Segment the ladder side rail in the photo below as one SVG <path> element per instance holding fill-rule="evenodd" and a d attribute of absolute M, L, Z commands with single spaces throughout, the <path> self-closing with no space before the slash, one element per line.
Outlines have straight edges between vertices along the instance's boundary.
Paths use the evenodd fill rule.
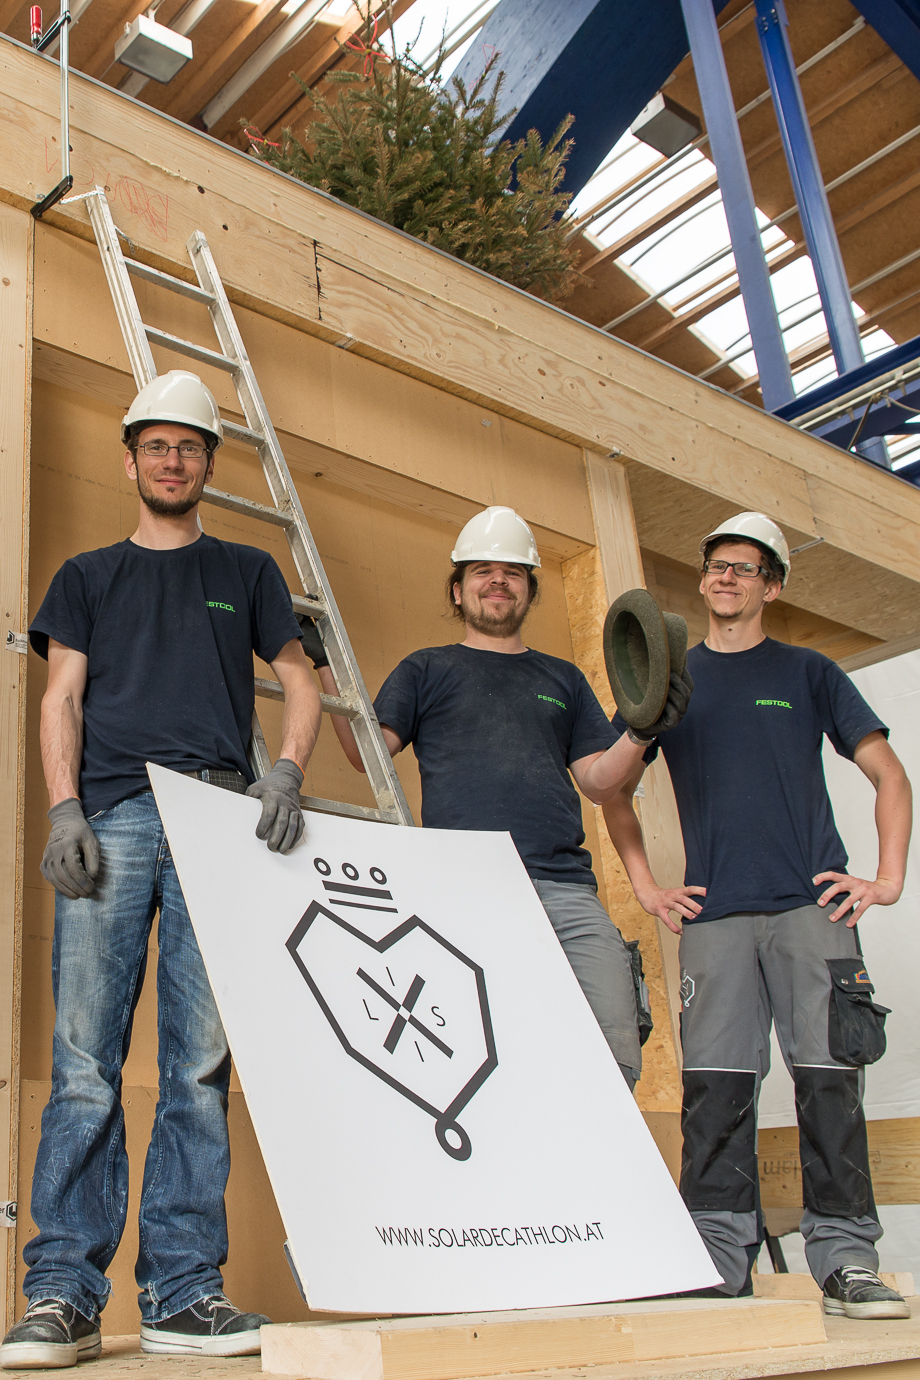
<path fill-rule="evenodd" d="M 86 197 L 89 214 L 121 331 L 127 350 L 136 385 L 139 390 L 158 376 L 157 371 L 118 240 L 118 235 L 103 188 L 97 186 L 94 193 Z"/>
<path fill-rule="evenodd" d="M 327 607 L 326 617 L 318 619 L 318 626 L 341 697 L 359 702 L 365 713 L 351 722 L 356 741 L 373 793 L 383 809 L 394 811 L 403 823 L 412 824 L 411 813 L 383 737 L 328 580 L 307 523 L 306 518 L 225 291 L 205 237 L 196 231 L 187 243 L 201 288 L 216 299 L 209 310 L 218 339 L 227 357 L 238 365 L 234 380 L 248 426 L 266 438 L 259 451 L 273 501 L 278 509 L 289 509 L 296 523 L 286 531 L 304 591 L 309 595 L 320 594 Z M 335 635 L 327 639 L 329 629 Z"/>

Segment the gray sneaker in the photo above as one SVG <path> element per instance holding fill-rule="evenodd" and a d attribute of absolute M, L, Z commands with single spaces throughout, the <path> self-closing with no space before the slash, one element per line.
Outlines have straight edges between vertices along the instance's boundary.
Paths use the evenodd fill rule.
<path fill-rule="evenodd" d="M 30 1303 L 24 1315 L 7 1333 L 0 1345 L 0 1367 L 7 1369 L 56 1368 L 73 1366 L 81 1361 L 98 1357 L 101 1350 L 101 1336 L 98 1320 L 90 1321 L 68 1303 L 54 1298 L 42 1298 Z"/>
<path fill-rule="evenodd" d="M 911 1314 L 909 1306 L 900 1294 L 884 1285 L 876 1273 L 865 1267 L 840 1267 L 830 1275 L 823 1285 L 823 1306 L 826 1314 L 844 1316 L 854 1319 L 890 1319 L 909 1318 Z"/>
<path fill-rule="evenodd" d="M 140 1342 L 142 1352 L 171 1355 L 236 1356 L 258 1354 L 260 1350 L 260 1327 L 271 1320 L 264 1315 L 242 1312 L 222 1294 L 215 1294 L 158 1323 L 145 1323 L 141 1325 Z"/>

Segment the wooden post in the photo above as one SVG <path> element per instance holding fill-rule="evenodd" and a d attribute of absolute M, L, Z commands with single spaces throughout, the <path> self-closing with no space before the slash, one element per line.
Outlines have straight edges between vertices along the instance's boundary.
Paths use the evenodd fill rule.
<path fill-rule="evenodd" d="M 28 524 L 31 382 L 33 220 L 28 213 L 0 203 L 0 378 L 4 387 L 0 414 L 0 514 L 3 526 L 0 547 L 0 727 L 0 1203 L 17 1199 L 19 1069 L 19 1011 L 22 893 L 26 661 L 18 635 L 25 631 L 27 620 Z M 6 1276 L 0 1294 L 0 1334 L 5 1332 L 13 1316 L 16 1272 L 16 1231 L 7 1229 Z"/>
<path fill-rule="evenodd" d="M 609 840 L 600 809 L 596 807 L 601 844 L 599 860 L 611 916 L 627 939 L 639 938 L 651 997 L 655 1029 L 643 1051 L 643 1073 L 635 1095 L 675 1179 L 679 1168 L 680 1142 L 679 1115 L 681 1106 L 677 939 L 665 926 L 642 910 L 635 898 L 624 869 Z M 625 590 L 646 585 L 625 464 L 585 450 L 585 461 L 597 540 L 596 546 L 564 563 L 563 572 L 575 661 L 585 674 L 609 715 L 615 708 L 606 675 L 602 645 L 602 625 L 609 604 Z M 645 774 L 637 803 L 651 865 L 660 884 L 679 884 L 683 879 L 684 857 L 676 806 L 666 766 L 660 757 Z"/>

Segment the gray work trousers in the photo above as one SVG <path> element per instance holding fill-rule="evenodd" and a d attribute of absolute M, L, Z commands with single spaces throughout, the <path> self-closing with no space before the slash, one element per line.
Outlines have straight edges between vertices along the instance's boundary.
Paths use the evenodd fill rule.
<path fill-rule="evenodd" d="M 827 911 L 813 905 L 779 913 L 732 915 L 712 922 L 685 924 L 680 944 L 684 1097 L 682 1115 L 684 1138 L 681 1192 L 730 1295 L 736 1295 L 746 1282 L 758 1244 L 759 1185 L 756 1155 L 756 1107 L 761 1081 L 770 1068 L 770 1023 L 775 1023 L 782 1055 L 796 1086 L 804 1207 L 801 1226 L 809 1268 L 820 1286 L 839 1266 L 858 1265 L 879 1270 L 874 1244 L 882 1234 L 872 1194 L 862 1096 L 863 1070 L 834 1061 L 828 1048 L 828 1016 L 832 985 L 825 960 L 854 957 L 858 951 L 855 933 L 841 921 L 830 923 Z"/>
<path fill-rule="evenodd" d="M 579 983 L 631 1091 L 642 1073 L 635 990 L 630 956 L 619 931 L 610 919 L 591 886 L 534 879 L 534 886 Z"/>

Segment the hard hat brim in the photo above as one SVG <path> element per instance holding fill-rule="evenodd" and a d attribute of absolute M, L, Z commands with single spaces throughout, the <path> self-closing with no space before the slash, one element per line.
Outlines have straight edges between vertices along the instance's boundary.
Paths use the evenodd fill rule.
<path fill-rule="evenodd" d="M 130 423 L 125 418 L 122 427 L 122 443 L 126 445 L 130 443 L 133 433 L 137 433 L 149 427 L 165 423 L 185 426 L 197 432 L 209 445 L 209 449 L 215 450 L 223 444 L 223 438 L 202 425 L 199 421 L 185 416 L 163 414 L 151 419 L 142 418 Z"/>

